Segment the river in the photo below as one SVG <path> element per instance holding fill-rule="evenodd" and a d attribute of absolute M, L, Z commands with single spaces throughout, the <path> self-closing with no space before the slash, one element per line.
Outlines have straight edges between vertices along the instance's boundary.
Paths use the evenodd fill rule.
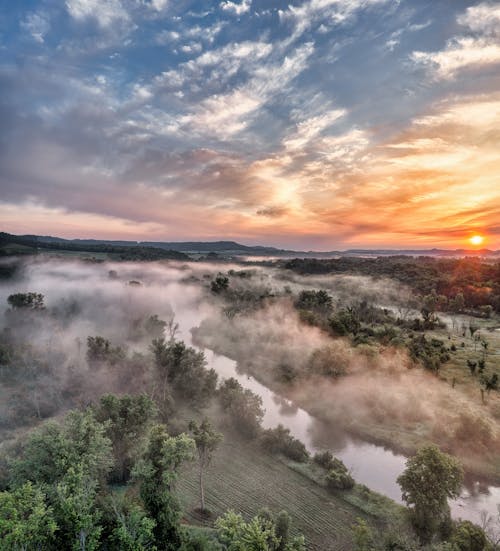
<path fill-rule="evenodd" d="M 263 428 L 271 428 L 281 424 L 290 430 L 291 434 L 305 444 L 309 452 L 313 453 L 327 449 L 342 460 L 351 471 L 356 481 L 401 503 L 401 492 L 396 480 L 405 467 L 406 457 L 385 447 L 373 444 L 336 431 L 329 425 L 315 418 L 288 400 L 278 395 L 251 376 L 238 371 L 236 362 L 229 358 L 215 353 L 208 349 L 203 349 L 209 367 L 214 368 L 221 378 L 235 377 L 244 388 L 248 388 L 262 398 L 264 410 Z M 473 477 L 469 476 L 459 499 L 450 502 L 452 516 L 480 524 L 482 512 L 497 517 L 500 503 L 500 487 L 490 486 L 481 482 Z M 192 340 L 191 330 L 199 325 L 209 312 L 209 308 L 194 302 L 190 303 L 182 299 L 177 302 L 174 297 L 173 306 L 175 313 L 175 318 L 179 325 L 180 336 L 186 343 L 196 347 Z"/>

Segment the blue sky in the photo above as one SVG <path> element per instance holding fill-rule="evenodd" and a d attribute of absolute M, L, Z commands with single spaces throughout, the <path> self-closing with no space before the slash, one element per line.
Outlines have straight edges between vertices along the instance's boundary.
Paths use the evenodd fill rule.
<path fill-rule="evenodd" d="M 160 0 L 4 0 L 0 2 L 0 216 L 6 231 L 88 237 L 147 239 L 227 239 L 316 249 L 358 246 L 455 246 L 474 233 L 484 234 L 489 245 L 498 246 L 500 197 L 498 181 L 500 104 L 500 8 L 498 2 L 382 0 L 315 0 L 280 2 L 254 0 L 207 2 Z"/>

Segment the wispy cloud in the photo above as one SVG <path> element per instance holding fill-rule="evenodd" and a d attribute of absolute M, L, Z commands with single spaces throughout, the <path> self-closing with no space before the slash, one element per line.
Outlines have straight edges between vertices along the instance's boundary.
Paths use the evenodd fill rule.
<path fill-rule="evenodd" d="M 21 27 L 29 33 L 35 41 L 42 43 L 44 42 L 45 36 L 50 30 L 50 20 L 48 14 L 41 12 L 34 12 L 27 14 L 26 18 L 21 22 Z"/>
<path fill-rule="evenodd" d="M 129 15 L 120 0 L 66 0 L 66 6 L 70 15 L 78 21 L 83 21 L 89 19 L 95 19 L 101 27 L 108 27 L 117 21 L 129 21 Z"/>
<path fill-rule="evenodd" d="M 235 2 L 230 0 L 226 0 L 221 2 L 220 6 L 222 10 L 226 11 L 231 12 L 238 16 L 246 13 L 250 11 L 252 0 L 241 0 L 241 2 Z"/>
<path fill-rule="evenodd" d="M 484 3 L 471 7 L 457 17 L 457 21 L 469 35 L 455 37 L 449 40 L 445 48 L 441 51 L 433 52 L 415 51 L 412 55 L 413 60 L 426 66 L 439 78 L 448 79 L 452 78 L 460 71 L 466 69 L 475 69 L 500 63 L 500 8 L 492 3 Z"/>

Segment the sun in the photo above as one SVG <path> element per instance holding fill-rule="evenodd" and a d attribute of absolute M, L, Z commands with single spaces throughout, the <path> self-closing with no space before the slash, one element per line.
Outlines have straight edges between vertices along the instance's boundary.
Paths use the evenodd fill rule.
<path fill-rule="evenodd" d="M 474 235 L 469 238 L 469 242 L 473 245 L 476 246 L 481 245 L 484 241 L 484 237 L 480 235 Z"/>

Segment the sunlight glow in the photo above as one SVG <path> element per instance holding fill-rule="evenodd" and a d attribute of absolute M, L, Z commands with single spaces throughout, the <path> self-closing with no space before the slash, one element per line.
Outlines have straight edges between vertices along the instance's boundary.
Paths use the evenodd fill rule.
<path fill-rule="evenodd" d="M 473 236 L 469 238 L 469 242 L 473 245 L 476 246 L 481 245 L 484 241 L 484 237 L 480 235 L 473 235 Z"/>

